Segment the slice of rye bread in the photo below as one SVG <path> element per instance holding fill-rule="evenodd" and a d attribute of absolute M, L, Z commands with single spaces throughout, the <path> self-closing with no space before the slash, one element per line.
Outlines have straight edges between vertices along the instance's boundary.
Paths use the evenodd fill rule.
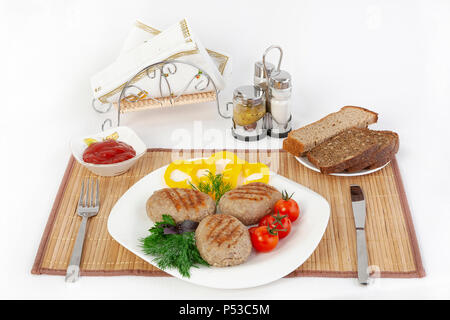
<path fill-rule="evenodd" d="M 367 168 L 377 168 L 383 165 L 392 159 L 398 150 L 399 144 L 399 140 L 398 136 L 395 132 L 389 131 L 377 131 L 371 130 L 371 133 L 378 142 L 379 146 L 377 152 L 370 158 L 363 160 L 356 165 L 345 170 L 347 172 L 357 172 L 363 170 Z"/>
<path fill-rule="evenodd" d="M 380 143 L 374 131 L 364 128 L 352 128 L 343 132 L 314 148 L 307 153 L 308 160 L 316 166 L 321 172 L 326 174 L 342 172 L 346 169 L 357 165 L 362 162 L 366 161 L 374 156 L 379 149 Z"/>
<path fill-rule="evenodd" d="M 364 170 L 368 170 L 377 168 L 383 165 L 389 161 L 393 156 L 393 150 L 395 145 L 391 146 L 391 145 L 385 148 L 381 148 L 379 147 L 378 151 L 375 153 L 371 159 L 366 159 L 366 161 L 362 161 L 358 164 L 352 167 L 346 169 L 345 172 L 351 173 L 358 172 Z M 370 163 L 370 165 L 366 164 Z"/>
<path fill-rule="evenodd" d="M 382 158 L 378 160 L 366 169 L 375 169 L 382 166 L 392 160 L 399 149 L 399 139 L 397 139 L 396 143 L 392 151 L 383 158 Z"/>
<path fill-rule="evenodd" d="M 301 156 L 310 150 L 327 140 L 352 127 L 365 128 L 370 124 L 377 122 L 378 118 L 378 114 L 367 109 L 354 106 L 346 106 L 337 111 L 339 112 L 332 113 L 317 121 L 298 129 L 291 131 L 288 136 L 283 142 L 283 149 L 291 153 L 296 156 Z"/>

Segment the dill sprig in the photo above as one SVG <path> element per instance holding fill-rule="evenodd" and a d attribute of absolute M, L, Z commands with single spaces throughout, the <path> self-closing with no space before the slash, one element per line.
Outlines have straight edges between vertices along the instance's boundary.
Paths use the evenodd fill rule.
<path fill-rule="evenodd" d="M 177 268 L 181 275 L 188 278 L 190 277 L 190 268 L 199 265 L 209 265 L 201 256 L 195 244 L 195 232 L 186 232 L 179 234 L 164 234 L 165 227 L 169 225 L 176 226 L 174 219 L 169 215 L 163 215 L 163 221 L 156 223 L 150 230 L 149 228 L 150 235 L 140 240 L 143 251 L 147 254 L 153 256 L 158 268 L 164 270 L 168 268 Z"/>
<path fill-rule="evenodd" d="M 197 190 L 210 195 L 215 201 L 217 205 L 219 201 L 224 194 L 232 189 L 232 185 L 223 181 L 223 174 L 214 174 L 208 171 L 207 175 L 208 181 L 200 181 L 197 186 L 196 186 L 189 181 L 189 183 L 193 189 Z"/>

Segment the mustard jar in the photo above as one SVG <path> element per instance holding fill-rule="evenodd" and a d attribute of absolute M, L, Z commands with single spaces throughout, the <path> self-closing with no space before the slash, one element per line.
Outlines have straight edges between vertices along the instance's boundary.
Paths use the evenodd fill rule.
<path fill-rule="evenodd" d="M 235 89 L 233 93 L 233 126 L 232 130 L 233 136 L 237 139 L 245 141 L 254 141 L 262 139 L 266 136 L 266 131 L 263 126 L 263 119 L 266 113 L 266 105 L 265 92 L 261 87 L 252 85 L 244 85 L 246 86 L 241 86 Z"/>

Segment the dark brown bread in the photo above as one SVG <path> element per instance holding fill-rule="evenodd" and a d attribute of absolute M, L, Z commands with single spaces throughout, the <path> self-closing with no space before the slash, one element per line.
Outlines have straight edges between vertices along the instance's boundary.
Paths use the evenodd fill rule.
<path fill-rule="evenodd" d="M 380 158 L 374 163 L 369 167 L 366 169 L 375 169 L 384 165 L 393 159 L 396 153 L 398 152 L 399 148 L 399 139 L 397 139 L 395 145 L 391 151 L 391 152 L 388 153 L 387 152 L 385 156 Z"/>
<path fill-rule="evenodd" d="M 369 132 L 378 143 L 378 149 L 376 153 L 371 157 L 360 161 L 357 165 L 350 167 L 345 170 L 348 172 L 356 172 L 372 167 L 377 168 L 383 165 L 392 159 L 392 158 L 398 150 L 398 143 L 399 139 L 397 133 L 390 131 L 377 131 L 371 130 Z"/>
<path fill-rule="evenodd" d="M 297 156 L 300 156 L 336 135 L 352 127 L 366 128 L 370 124 L 377 122 L 378 118 L 378 114 L 374 112 L 364 108 L 353 106 L 345 106 L 338 111 L 330 114 L 317 121 L 298 129 L 291 131 L 288 136 L 283 142 L 283 149 Z"/>
<path fill-rule="evenodd" d="M 373 130 L 357 128 L 352 128 L 347 130 L 314 148 L 309 152 L 307 154 L 309 161 L 315 165 L 323 173 L 327 174 L 341 172 L 348 168 L 355 166 L 362 162 L 367 161 L 375 155 L 379 147 L 379 143 L 372 132 Z"/>

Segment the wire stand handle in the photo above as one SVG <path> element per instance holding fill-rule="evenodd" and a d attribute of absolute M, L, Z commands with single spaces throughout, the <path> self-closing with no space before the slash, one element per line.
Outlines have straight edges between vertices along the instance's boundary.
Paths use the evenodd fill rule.
<path fill-rule="evenodd" d="M 155 63 L 144 68 L 127 81 L 122 89 L 117 102 L 117 126 L 120 126 L 121 116 L 121 103 L 124 101 L 131 103 L 143 100 L 144 98 L 153 100 L 162 107 L 164 106 L 162 99 L 166 97 L 166 105 L 168 97 L 169 105 L 173 107 L 178 100 L 185 94 L 188 89 L 192 87 L 199 93 L 204 92 L 212 85 L 218 114 L 223 118 L 231 118 L 228 105 L 225 105 L 227 115 L 222 112 L 219 101 L 219 91 L 216 85 L 208 73 L 189 62 L 177 60 L 169 60 Z M 186 65 L 190 66 L 198 70 L 183 87 L 180 93 L 175 94 L 172 89 L 169 79 L 169 75 L 176 76 L 178 69 L 177 64 Z M 135 84 L 142 78 L 142 74 L 153 80 L 157 78 L 160 96 L 156 97 L 150 96 L 147 91 Z M 106 108 L 101 109 L 94 104 L 97 100 L 93 98 L 92 107 L 98 113 L 108 113 L 112 107 L 113 103 L 111 101 Z M 112 128 L 113 122 L 109 117 L 102 123 L 102 132 L 107 124 Z M 163 96 L 163 85 L 168 89 L 168 95 Z M 133 88 L 139 91 L 138 94 L 126 92 Z M 159 78 L 157 75 L 159 72 Z"/>

